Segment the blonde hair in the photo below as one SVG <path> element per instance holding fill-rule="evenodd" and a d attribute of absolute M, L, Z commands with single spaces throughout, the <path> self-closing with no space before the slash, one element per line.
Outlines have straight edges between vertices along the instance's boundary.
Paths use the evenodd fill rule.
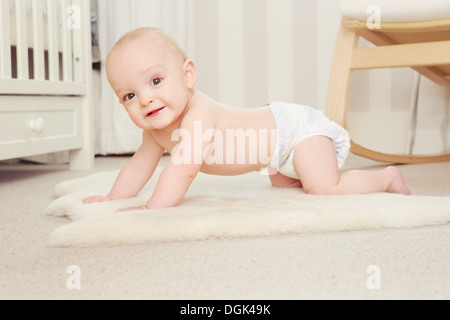
<path fill-rule="evenodd" d="M 127 41 L 136 39 L 146 34 L 156 36 L 169 48 L 170 48 L 172 52 L 176 55 L 180 56 L 183 60 L 184 63 L 188 58 L 185 52 L 179 45 L 173 37 L 166 32 L 158 28 L 150 27 L 143 27 L 131 31 L 123 35 L 117 42 L 112 49 L 111 52 L 116 48 L 121 46 L 127 42 Z"/>

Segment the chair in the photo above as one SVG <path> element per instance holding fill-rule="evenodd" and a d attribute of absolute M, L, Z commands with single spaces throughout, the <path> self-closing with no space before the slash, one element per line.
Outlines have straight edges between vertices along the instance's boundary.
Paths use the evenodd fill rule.
<path fill-rule="evenodd" d="M 331 71 L 327 100 L 327 117 L 347 128 L 347 118 L 349 98 L 351 90 L 352 74 L 354 70 L 382 68 L 410 67 L 439 85 L 450 86 L 450 0 L 342 0 L 340 6 L 343 16 L 339 30 Z M 394 163 L 405 164 L 438 162 L 450 160 L 450 151 L 439 154 L 422 156 L 386 154 L 368 149 L 352 141 L 351 153 L 373 160 Z M 361 36 L 376 46 L 368 48 L 358 48 L 358 42 Z"/>

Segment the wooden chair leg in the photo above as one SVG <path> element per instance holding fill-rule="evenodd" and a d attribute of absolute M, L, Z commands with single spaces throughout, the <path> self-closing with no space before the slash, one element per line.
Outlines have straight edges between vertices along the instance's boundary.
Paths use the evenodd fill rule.
<path fill-rule="evenodd" d="M 349 98 L 351 86 L 352 76 L 351 62 L 354 49 L 358 46 L 359 36 L 355 33 L 343 27 L 342 22 L 339 29 L 337 41 L 331 68 L 329 85 L 327 97 L 326 115 L 331 119 L 345 128 L 347 127 L 347 118 Z"/>
<path fill-rule="evenodd" d="M 326 113 L 329 119 L 334 121 L 347 129 L 347 122 L 348 106 L 351 88 L 352 76 L 352 64 L 353 52 L 357 47 L 359 39 L 359 35 L 349 29 L 343 27 L 342 22 L 339 31 L 331 69 L 327 100 Z M 351 153 L 373 160 L 391 163 L 406 164 L 430 163 L 437 162 L 450 161 L 450 152 L 428 156 L 398 155 L 388 154 L 371 150 L 360 145 L 352 141 Z"/>
<path fill-rule="evenodd" d="M 446 152 L 441 154 L 419 156 L 413 155 L 396 155 L 379 152 L 366 148 L 352 141 L 351 146 L 351 152 L 356 155 L 372 160 L 390 163 L 399 164 L 417 164 L 432 163 L 450 161 L 450 152 Z"/>

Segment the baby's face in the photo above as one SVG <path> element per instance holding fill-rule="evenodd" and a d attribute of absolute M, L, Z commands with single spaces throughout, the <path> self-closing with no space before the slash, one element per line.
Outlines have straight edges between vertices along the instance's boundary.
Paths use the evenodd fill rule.
<path fill-rule="evenodd" d="M 192 61 L 186 61 L 161 39 L 157 36 L 147 34 L 127 41 L 112 51 L 107 61 L 107 70 L 108 78 L 113 89 L 132 120 L 137 126 L 145 130 L 158 130 L 167 128 L 176 123 L 181 117 L 189 102 L 195 82 L 191 80 L 195 75 L 195 68 Z"/>

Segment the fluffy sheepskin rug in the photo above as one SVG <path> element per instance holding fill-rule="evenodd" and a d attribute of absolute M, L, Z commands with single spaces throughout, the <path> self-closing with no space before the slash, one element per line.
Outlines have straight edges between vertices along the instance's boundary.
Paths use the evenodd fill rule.
<path fill-rule="evenodd" d="M 278 189 L 271 186 L 268 178 L 257 173 L 234 177 L 223 177 L 200 174 L 194 182 L 185 198 L 178 207 L 164 210 L 133 211 L 125 213 L 115 213 L 119 209 L 145 204 L 153 190 L 160 172 L 156 173 L 138 197 L 124 200 L 84 205 L 81 200 L 87 196 L 107 194 L 119 171 L 101 173 L 78 179 L 62 182 L 55 187 L 55 199 L 48 208 L 46 214 L 53 216 L 68 217 L 72 222 L 59 227 L 50 236 L 49 242 L 50 246 L 67 247 L 115 246 L 145 244 L 180 241 L 268 236 L 318 232 L 329 232 L 386 228 L 405 228 L 446 223 L 450 221 L 450 197 L 410 196 L 386 194 L 332 196 L 310 196 L 297 189 Z"/>

